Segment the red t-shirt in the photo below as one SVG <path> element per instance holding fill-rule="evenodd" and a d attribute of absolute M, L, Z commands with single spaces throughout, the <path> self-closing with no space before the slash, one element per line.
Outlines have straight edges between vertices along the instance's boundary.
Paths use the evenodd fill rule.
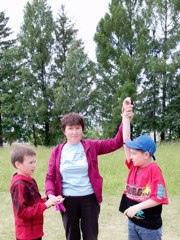
<path fill-rule="evenodd" d="M 126 183 L 126 187 L 125 192 L 126 196 L 130 199 L 140 202 L 150 199 L 154 200 L 156 202 L 163 204 L 168 204 L 168 198 L 167 194 L 166 185 L 160 167 L 154 162 L 143 168 L 139 168 L 139 167 L 133 165 L 132 160 L 128 163 L 126 160 L 126 164 L 130 170 Z"/>
<path fill-rule="evenodd" d="M 162 220 L 161 216 L 162 210 L 162 204 L 168 204 L 168 198 L 167 194 L 166 185 L 160 167 L 154 162 L 143 168 L 137 167 L 133 165 L 132 161 L 126 161 L 126 164 L 130 170 L 128 176 L 126 183 L 126 188 L 125 188 L 120 204 L 119 209 L 122 213 L 128 208 L 146 200 L 151 199 L 161 204 L 154 207 L 144 209 L 138 212 L 133 218 L 129 218 L 131 221 L 140 226 L 149 229 L 159 229 L 162 225 Z"/>

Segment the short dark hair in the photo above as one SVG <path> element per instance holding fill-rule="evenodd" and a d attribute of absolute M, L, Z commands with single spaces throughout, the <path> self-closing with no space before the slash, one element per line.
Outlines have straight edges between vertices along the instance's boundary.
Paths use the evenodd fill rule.
<path fill-rule="evenodd" d="M 26 156 L 36 156 L 36 155 L 35 151 L 28 147 L 24 146 L 18 146 L 20 147 L 16 147 L 11 154 L 11 161 L 12 165 L 16 168 L 15 163 L 17 161 L 21 163 L 23 163 L 25 155 Z"/>
<path fill-rule="evenodd" d="M 66 126 L 79 125 L 81 126 L 84 131 L 84 121 L 82 117 L 77 113 L 73 112 L 71 112 L 63 116 L 63 118 L 61 120 L 61 129 L 64 133 Z"/>

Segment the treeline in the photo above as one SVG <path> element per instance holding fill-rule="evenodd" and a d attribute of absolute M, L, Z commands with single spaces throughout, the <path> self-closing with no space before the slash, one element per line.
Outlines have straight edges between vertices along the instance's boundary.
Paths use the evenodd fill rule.
<path fill-rule="evenodd" d="M 83 40 L 77 37 L 78 30 L 67 15 L 65 7 L 60 4 L 57 16 L 53 17 L 52 11 L 46 0 L 33 0 L 28 2 L 24 9 L 24 16 L 22 25 L 16 39 L 11 39 L 11 29 L 7 27 L 8 19 L 4 12 L 0 12 L 0 147 L 5 142 L 11 143 L 16 140 L 27 141 L 37 145 L 53 146 L 63 139 L 59 124 L 60 118 L 66 113 L 72 111 L 79 112 L 85 118 L 86 124 L 85 137 L 106 137 L 113 136 L 121 119 L 121 103 L 126 96 L 131 96 L 134 104 L 133 136 L 143 132 L 152 133 L 156 141 L 158 135 L 162 141 L 180 139 L 180 26 L 180 0 L 112 0 L 109 6 L 109 11 L 99 20 L 94 37 L 96 45 L 96 52 L 97 62 L 91 61 L 85 52 Z"/>

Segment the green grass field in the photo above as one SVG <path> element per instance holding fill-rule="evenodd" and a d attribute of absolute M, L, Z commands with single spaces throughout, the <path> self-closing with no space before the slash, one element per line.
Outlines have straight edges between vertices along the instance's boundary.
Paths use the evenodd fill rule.
<path fill-rule="evenodd" d="M 124 159 L 123 150 L 119 150 L 113 153 L 99 157 L 99 166 L 100 172 L 103 177 L 104 184 L 103 189 L 103 202 L 101 205 L 101 210 L 99 224 L 99 240 L 110 240 L 108 239 L 117 240 L 127 240 L 127 219 L 118 210 L 120 198 L 123 190 L 128 172 L 124 164 Z M 180 156 L 180 143 L 169 143 L 167 144 L 162 144 L 158 145 L 156 155 L 157 162 L 161 168 L 166 182 L 169 196 L 170 204 L 163 207 L 163 240 L 178 240 L 180 235 Z M 12 175 L 15 171 L 10 161 L 10 154 L 13 147 L 6 146 L 0 149 L 0 230 L 0 240 L 7 240 L 15 239 L 14 232 L 14 222 L 12 210 L 11 199 L 9 192 L 9 187 Z M 53 207 L 45 211 L 44 217 L 45 221 L 44 230 L 45 235 L 43 239 L 48 240 L 65 240 L 62 222 L 59 213 L 55 212 Z M 34 176 L 37 182 L 43 197 L 44 195 L 44 188 L 45 174 L 47 170 L 48 160 L 50 155 L 51 149 L 47 148 L 39 147 L 35 150 L 37 154 L 37 160 L 36 171 Z"/>

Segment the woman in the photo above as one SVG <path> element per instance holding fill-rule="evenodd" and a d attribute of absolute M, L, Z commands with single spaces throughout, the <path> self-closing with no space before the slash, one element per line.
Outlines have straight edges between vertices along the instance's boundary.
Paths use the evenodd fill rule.
<path fill-rule="evenodd" d="M 61 129 L 66 137 L 67 141 L 62 144 L 57 145 L 52 151 L 49 162 L 45 185 L 48 198 L 56 198 L 60 202 L 64 197 L 64 205 L 65 209 L 61 208 L 62 218 L 63 223 L 67 240 L 81 240 L 81 233 L 84 240 L 97 240 L 98 232 L 98 219 L 100 211 L 100 204 L 102 201 L 102 184 L 103 180 L 99 172 L 97 155 L 106 154 L 114 151 L 123 146 L 122 129 L 121 124 L 116 135 L 114 138 L 103 140 L 83 140 L 82 136 L 84 129 L 84 122 L 82 117 L 78 113 L 71 112 L 64 116 L 61 121 Z M 129 105 L 124 109 L 130 117 L 132 114 L 132 105 Z"/>

